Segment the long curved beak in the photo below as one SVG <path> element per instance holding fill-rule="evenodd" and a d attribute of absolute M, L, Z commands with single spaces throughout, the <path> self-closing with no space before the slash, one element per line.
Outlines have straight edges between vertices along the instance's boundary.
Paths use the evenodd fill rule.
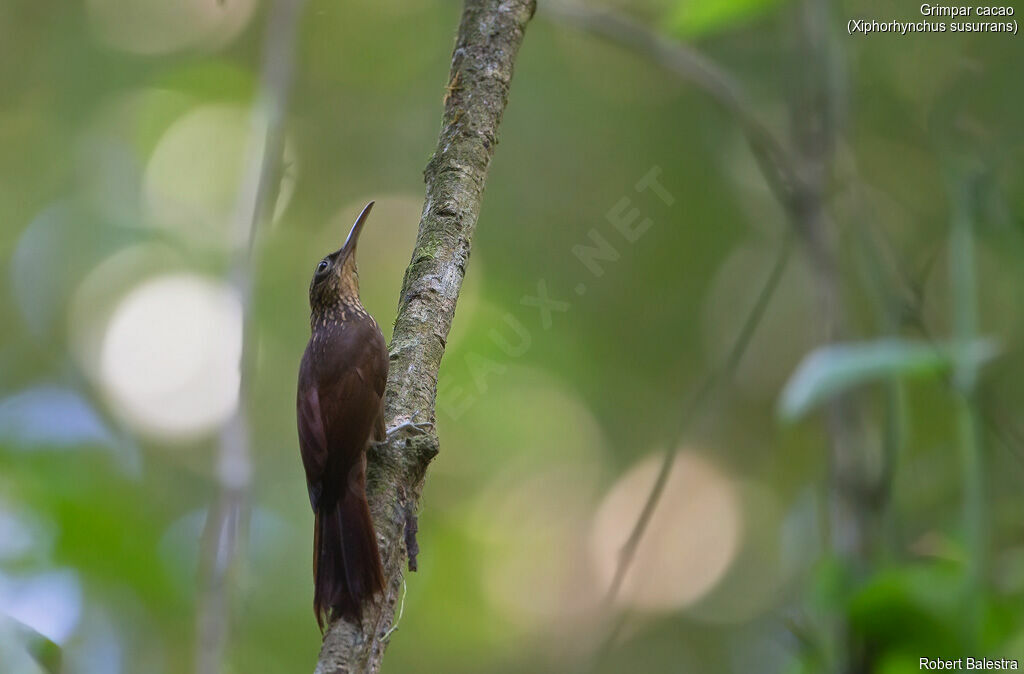
<path fill-rule="evenodd" d="M 364 224 L 375 202 L 371 201 L 363 209 L 353 225 L 342 248 L 338 251 L 342 259 L 354 252 L 360 234 Z"/>

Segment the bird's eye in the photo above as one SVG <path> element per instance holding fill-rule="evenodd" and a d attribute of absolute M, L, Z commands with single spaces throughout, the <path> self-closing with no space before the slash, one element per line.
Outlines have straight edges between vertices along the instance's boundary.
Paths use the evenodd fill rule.
<path fill-rule="evenodd" d="M 329 262 L 325 259 L 326 260 L 321 260 L 316 269 L 316 274 L 322 274 L 327 271 L 329 266 Z"/>

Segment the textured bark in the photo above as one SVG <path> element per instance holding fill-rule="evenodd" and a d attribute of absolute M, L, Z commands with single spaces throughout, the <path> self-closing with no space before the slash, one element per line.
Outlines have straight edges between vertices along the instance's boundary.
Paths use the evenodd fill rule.
<path fill-rule="evenodd" d="M 437 147 L 425 170 L 426 196 L 413 255 L 405 275 L 390 352 L 390 372 L 386 395 L 386 423 L 393 432 L 369 453 L 368 496 L 380 546 L 386 581 L 385 593 L 365 609 L 361 624 L 339 620 L 332 622 L 325 636 L 315 674 L 378 672 L 402 589 L 404 569 L 407 557 L 405 534 L 411 516 L 416 512 L 427 466 L 440 447 L 434 427 L 437 376 L 466 268 L 490 161 L 497 143 L 498 129 L 506 104 L 516 55 L 535 7 L 534 0 L 466 0 L 458 34 L 446 94 L 443 120 Z"/>

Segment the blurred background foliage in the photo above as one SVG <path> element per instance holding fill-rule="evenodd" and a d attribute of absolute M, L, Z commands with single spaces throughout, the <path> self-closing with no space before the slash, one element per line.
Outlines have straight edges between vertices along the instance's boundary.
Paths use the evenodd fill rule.
<path fill-rule="evenodd" d="M 420 572 L 409 577 L 403 617 L 385 660 L 385 671 L 815 672 L 837 665 L 836 622 L 870 647 L 872 672 L 916 672 L 918 657 L 1024 657 L 1023 427 L 1014 410 L 1024 402 L 1020 349 L 1024 264 L 1021 107 L 1024 60 L 1014 37 L 991 34 L 848 38 L 840 27 L 849 17 L 912 20 L 916 11 L 867 0 L 844 0 L 832 9 L 842 121 L 827 195 L 851 352 L 821 351 L 815 276 L 801 251 L 793 254 L 742 357 L 678 437 L 684 401 L 727 355 L 774 264 L 790 223 L 768 188 L 735 120 L 700 91 L 633 52 L 587 34 L 545 12 L 543 0 L 521 53 L 464 288 L 440 378 L 438 424 L 443 450 L 430 469 L 420 525 Z M 245 155 L 267 7 L 257 0 L 4 0 L 0 10 L 0 256 L 5 287 L 0 302 L 0 668 L 5 672 L 185 672 L 194 668 L 200 533 L 216 492 L 217 432 L 237 401 L 242 312 L 224 277 L 243 238 L 231 226 Z M 422 170 L 435 142 L 459 3 L 310 0 L 301 24 L 278 213 L 257 241 L 253 319 L 259 345 L 248 378 L 253 468 L 247 532 L 232 583 L 227 672 L 310 671 L 320 642 L 311 611 L 311 518 L 296 446 L 293 381 L 308 334 L 306 284 L 320 255 L 337 247 L 362 204 L 378 201 L 359 250 L 364 303 L 389 335 L 422 204 Z M 738 76 L 758 116 L 781 137 L 789 137 L 786 109 L 808 67 L 795 46 L 801 22 L 792 0 L 621 0 L 611 7 L 668 40 L 689 42 Z M 873 526 L 875 546 L 855 561 L 830 553 L 826 426 L 810 407 L 853 388 L 861 394 L 864 442 L 894 451 L 895 465 Z M 614 606 L 604 601 L 617 558 L 668 449 L 680 451 Z M 620 254 L 596 277 L 572 251 L 593 243 L 594 230 Z M 631 207 L 653 224 L 633 243 L 609 221 Z M 547 320 L 528 300 L 542 292 L 562 303 Z M 654 169 L 671 200 L 634 187 Z M 789 389 L 781 418 L 777 411 L 784 384 L 813 351 Z M 939 353 L 920 349 L 933 339 L 950 346 Z"/>

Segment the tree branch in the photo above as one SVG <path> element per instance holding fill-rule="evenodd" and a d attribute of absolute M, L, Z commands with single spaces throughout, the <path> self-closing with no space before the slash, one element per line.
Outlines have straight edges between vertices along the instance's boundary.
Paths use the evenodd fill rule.
<path fill-rule="evenodd" d="M 433 429 L 437 376 L 463 279 L 490 161 L 498 139 L 498 129 L 507 100 L 514 62 L 528 22 L 535 9 L 534 0 L 466 0 L 453 55 L 442 125 L 436 150 L 425 170 L 426 196 L 413 255 L 405 275 L 390 352 L 390 373 L 386 395 L 386 416 L 389 438 L 370 452 L 367 492 L 380 546 L 386 581 L 385 593 L 365 608 L 361 624 L 338 619 L 331 624 L 325 637 L 315 673 L 376 672 L 380 666 L 403 581 L 406 528 L 417 508 L 427 466 L 438 450 L 438 439 Z M 430 432 L 421 434 L 413 424 L 429 424 Z"/>

